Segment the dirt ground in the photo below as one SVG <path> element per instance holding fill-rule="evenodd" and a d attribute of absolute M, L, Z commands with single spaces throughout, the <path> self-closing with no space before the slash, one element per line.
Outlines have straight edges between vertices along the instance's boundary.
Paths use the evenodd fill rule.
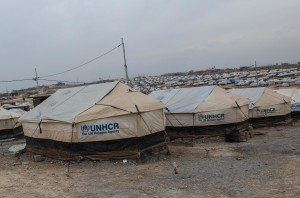
<path fill-rule="evenodd" d="M 255 137 L 244 143 L 227 143 L 221 138 L 211 138 L 197 139 L 194 145 L 176 145 L 168 146 L 172 154 L 158 161 L 145 164 L 138 164 L 134 162 L 110 161 L 94 161 L 72 162 L 69 167 L 69 177 L 67 173 L 67 163 L 51 159 L 40 162 L 33 162 L 27 154 L 15 157 L 7 151 L 12 144 L 21 144 L 24 140 L 0 142 L 0 198 L 14 197 L 123 197 L 203 197 L 300 197 L 300 126 L 284 126 L 267 128 L 256 130 L 263 134 Z M 175 161 L 178 167 L 178 174 L 174 174 L 173 165 Z"/>

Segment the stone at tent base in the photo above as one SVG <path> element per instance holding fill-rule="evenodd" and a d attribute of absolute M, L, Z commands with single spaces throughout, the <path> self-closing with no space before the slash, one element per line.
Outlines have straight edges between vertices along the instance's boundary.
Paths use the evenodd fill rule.
<path fill-rule="evenodd" d="M 15 156 L 25 152 L 26 143 L 22 144 L 17 144 L 12 146 L 7 150 L 12 153 L 14 154 L 12 155 L 16 155 Z"/>
<path fill-rule="evenodd" d="M 45 158 L 41 155 L 34 155 L 32 156 L 34 161 L 36 162 L 40 162 L 45 160 Z"/>

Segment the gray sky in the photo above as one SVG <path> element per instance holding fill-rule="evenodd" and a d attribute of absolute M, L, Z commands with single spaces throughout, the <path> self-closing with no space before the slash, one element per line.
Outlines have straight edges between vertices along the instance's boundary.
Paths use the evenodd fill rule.
<path fill-rule="evenodd" d="M 235 67 L 253 64 L 255 59 L 259 65 L 285 62 L 294 63 L 300 61 L 300 0 L 171 0 L 108 0 L 104 1 L 96 0 L 0 0 L 0 55 L 1 65 L 0 80 L 34 78 L 34 67 L 40 76 L 56 73 L 77 66 L 111 49 L 119 44 L 124 36 L 127 61 L 130 77 L 140 75 L 155 75 L 179 71 L 200 70 L 214 66 L 218 68 Z M 47 78 L 72 81 L 94 81 L 100 79 L 124 77 L 122 49 L 119 48 L 108 55 L 84 67 L 62 75 Z M 0 91 L 31 87 L 36 84 L 32 81 L 26 82 L 0 83 Z M 44 81 L 40 84 L 49 84 Z"/>

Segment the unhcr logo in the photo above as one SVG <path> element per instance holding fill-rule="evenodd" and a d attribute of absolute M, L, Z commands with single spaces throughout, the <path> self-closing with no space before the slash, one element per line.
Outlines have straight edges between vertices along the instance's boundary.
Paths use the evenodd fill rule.
<path fill-rule="evenodd" d="M 225 114 L 223 113 L 219 114 L 198 114 L 198 120 L 201 121 L 213 121 L 224 120 L 225 116 Z"/>
<path fill-rule="evenodd" d="M 275 113 L 276 111 L 276 109 L 274 108 L 268 108 L 266 109 L 256 109 L 256 113 L 258 114 L 262 114 Z"/>
<path fill-rule="evenodd" d="M 89 126 L 87 125 L 82 125 L 81 127 L 81 131 L 84 132 L 89 132 Z"/>
<path fill-rule="evenodd" d="M 292 110 L 294 111 L 298 110 L 296 111 L 300 110 L 300 104 L 293 104 L 291 107 Z"/>
<path fill-rule="evenodd" d="M 109 123 L 107 124 L 102 124 L 88 125 L 84 125 L 80 126 L 81 131 L 81 135 L 101 135 L 106 134 L 119 133 L 119 123 Z"/>

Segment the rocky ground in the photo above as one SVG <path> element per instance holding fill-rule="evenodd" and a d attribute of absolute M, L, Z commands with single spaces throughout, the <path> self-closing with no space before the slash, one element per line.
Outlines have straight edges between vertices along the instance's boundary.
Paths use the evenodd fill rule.
<path fill-rule="evenodd" d="M 247 142 L 241 143 L 227 143 L 221 138 L 213 138 L 197 139 L 193 144 L 173 144 L 168 147 L 172 154 L 158 161 L 145 164 L 139 164 L 129 161 L 125 162 L 121 161 L 95 161 L 71 162 L 68 169 L 68 163 L 51 159 L 40 162 L 33 162 L 27 154 L 15 157 L 7 150 L 11 145 L 22 144 L 24 140 L 0 141 L 0 198 L 13 197 L 135 197 L 244 197 L 300 197 L 300 126 L 293 125 L 260 129 L 256 131 L 265 135 L 256 136 Z M 178 174 L 174 174 L 173 162 L 177 163 Z"/>

